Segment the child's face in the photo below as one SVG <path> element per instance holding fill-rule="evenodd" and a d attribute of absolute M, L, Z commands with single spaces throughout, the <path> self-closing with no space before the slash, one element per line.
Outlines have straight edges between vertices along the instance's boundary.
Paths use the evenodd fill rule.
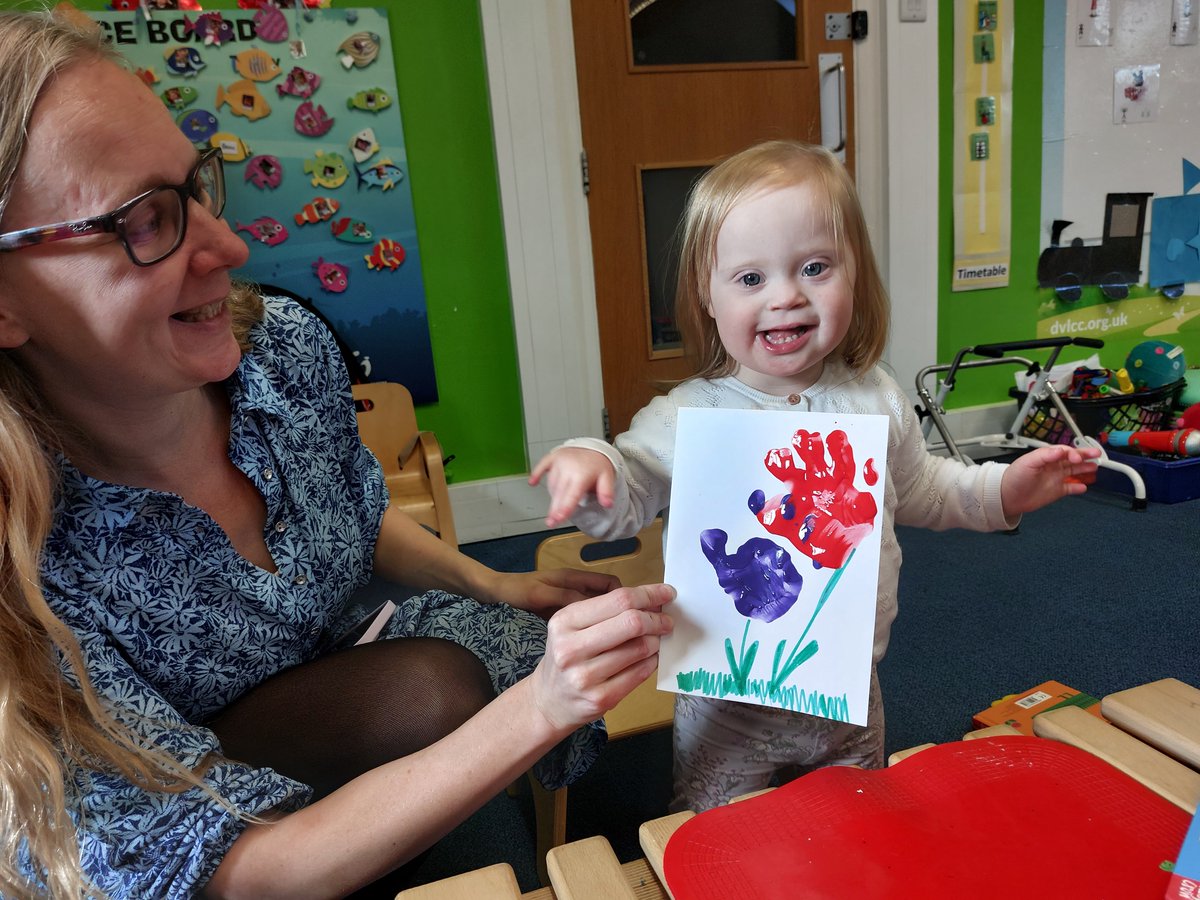
<path fill-rule="evenodd" d="M 852 256 L 840 257 L 833 235 L 823 216 L 825 200 L 809 182 L 754 194 L 732 207 L 717 236 L 715 265 L 710 278 L 711 313 L 725 349 L 738 364 L 737 377 L 747 385 L 774 395 L 802 391 L 817 381 L 823 371 L 823 360 L 840 345 L 848 330 L 852 316 L 855 261 Z"/>

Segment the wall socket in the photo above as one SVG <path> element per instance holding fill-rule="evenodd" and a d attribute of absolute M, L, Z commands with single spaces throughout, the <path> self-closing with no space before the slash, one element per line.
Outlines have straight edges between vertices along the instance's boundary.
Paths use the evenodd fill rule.
<path fill-rule="evenodd" d="M 922 22 L 926 21 L 927 15 L 927 0 L 900 0 L 899 7 L 899 19 L 903 22 Z"/>

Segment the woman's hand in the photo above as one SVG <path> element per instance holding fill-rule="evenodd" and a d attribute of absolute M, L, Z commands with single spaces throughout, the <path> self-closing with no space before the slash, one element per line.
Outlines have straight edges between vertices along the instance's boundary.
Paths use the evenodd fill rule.
<path fill-rule="evenodd" d="M 582 500 L 592 493 L 603 508 L 612 508 L 615 473 L 612 462 L 600 451 L 576 447 L 563 447 L 553 451 L 541 459 L 531 473 L 529 483 L 536 486 L 545 475 L 551 500 L 546 522 L 547 527 L 556 527 L 566 522 Z"/>
<path fill-rule="evenodd" d="M 1095 461 L 1101 451 L 1095 447 L 1076 447 L 1064 445 L 1037 448 L 1019 456 L 1007 467 L 1001 482 L 1001 498 L 1005 517 L 1011 519 L 1026 512 L 1030 512 L 1068 495 L 1084 493 L 1087 485 L 1094 481 L 1097 465 Z"/>
<path fill-rule="evenodd" d="M 506 603 L 514 607 L 527 610 L 545 618 L 550 618 L 554 613 L 570 604 L 621 588 L 620 580 L 613 575 L 562 568 L 528 573 L 496 573 L 490 584 L 492 601 Z"/>
<path fill-rule="evenodd" d="M 534 702 L 545 719 L 555 728 L 572 729 L 601 717 L 654 671 L 657 665 L 660 638 L 673 630 L 673 622 L 661 609 L 676 596 L 670 585 L 658 584 L 622 589 L 567 605 L 549 620 L 545 654 L 530 678 L 534 691 Z"/>

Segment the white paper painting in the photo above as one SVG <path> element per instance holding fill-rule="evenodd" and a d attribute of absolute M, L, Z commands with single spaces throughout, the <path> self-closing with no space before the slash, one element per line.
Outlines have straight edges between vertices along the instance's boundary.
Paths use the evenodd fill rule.
<path fill-rule="evenodd" d="M 660 646 L 659 689 L 783 708 L 865 726 L 866 722 L 875 616 L 887 440 L 887 416 L 741 410 L 681 409 L 679 414 L 666 551 L 666 579 L 679 593 L 669 608 L 676 629 Z"/>

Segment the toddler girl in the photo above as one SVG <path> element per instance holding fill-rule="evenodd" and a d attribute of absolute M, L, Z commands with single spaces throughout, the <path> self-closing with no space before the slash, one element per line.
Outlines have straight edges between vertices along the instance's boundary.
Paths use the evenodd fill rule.
<path fill-rule="evenodd" d="M 530 474 L 533 485 L 545 477 L 551 496 L 548 527 L 569 520 L 588 534 L 609 540 L 631 536 L 651 522 L 669 503 L 677 410 L 682 407 L 788 410 L 888 415 L 889 429 L 873 664 L 883 657 L 897 609 L 896 593 L 901 556 L 893 525 L 990 530 L 1014 528 L 1021 514 L 1086 488 L 1082 482 L 1094 473 L 1096 450 L 1060 446 L 1031 450 L 1009 465 L 990 462 L 970 466 L 928 453 L 915 413 L 901 388 L 877 365 L 888 337 L 889 308 L 853 183 L 843 166 L 826 149 L 797 142 L 771 141 L 742 151 L 707 172 L 694 187 L 684 214 L 677 300 L 679 320 L 698 373 L 643 408 L 613 446 L 592 438 L 573 439 L 544 457 Z M 776 774 L 785 779 L 828 764 L 883 765 L 883 702 L 873 669 L 866 727 L 774 708 L 680 694 L 675 704 L 673 809 L 704 810 L 766 786 Z"/>

